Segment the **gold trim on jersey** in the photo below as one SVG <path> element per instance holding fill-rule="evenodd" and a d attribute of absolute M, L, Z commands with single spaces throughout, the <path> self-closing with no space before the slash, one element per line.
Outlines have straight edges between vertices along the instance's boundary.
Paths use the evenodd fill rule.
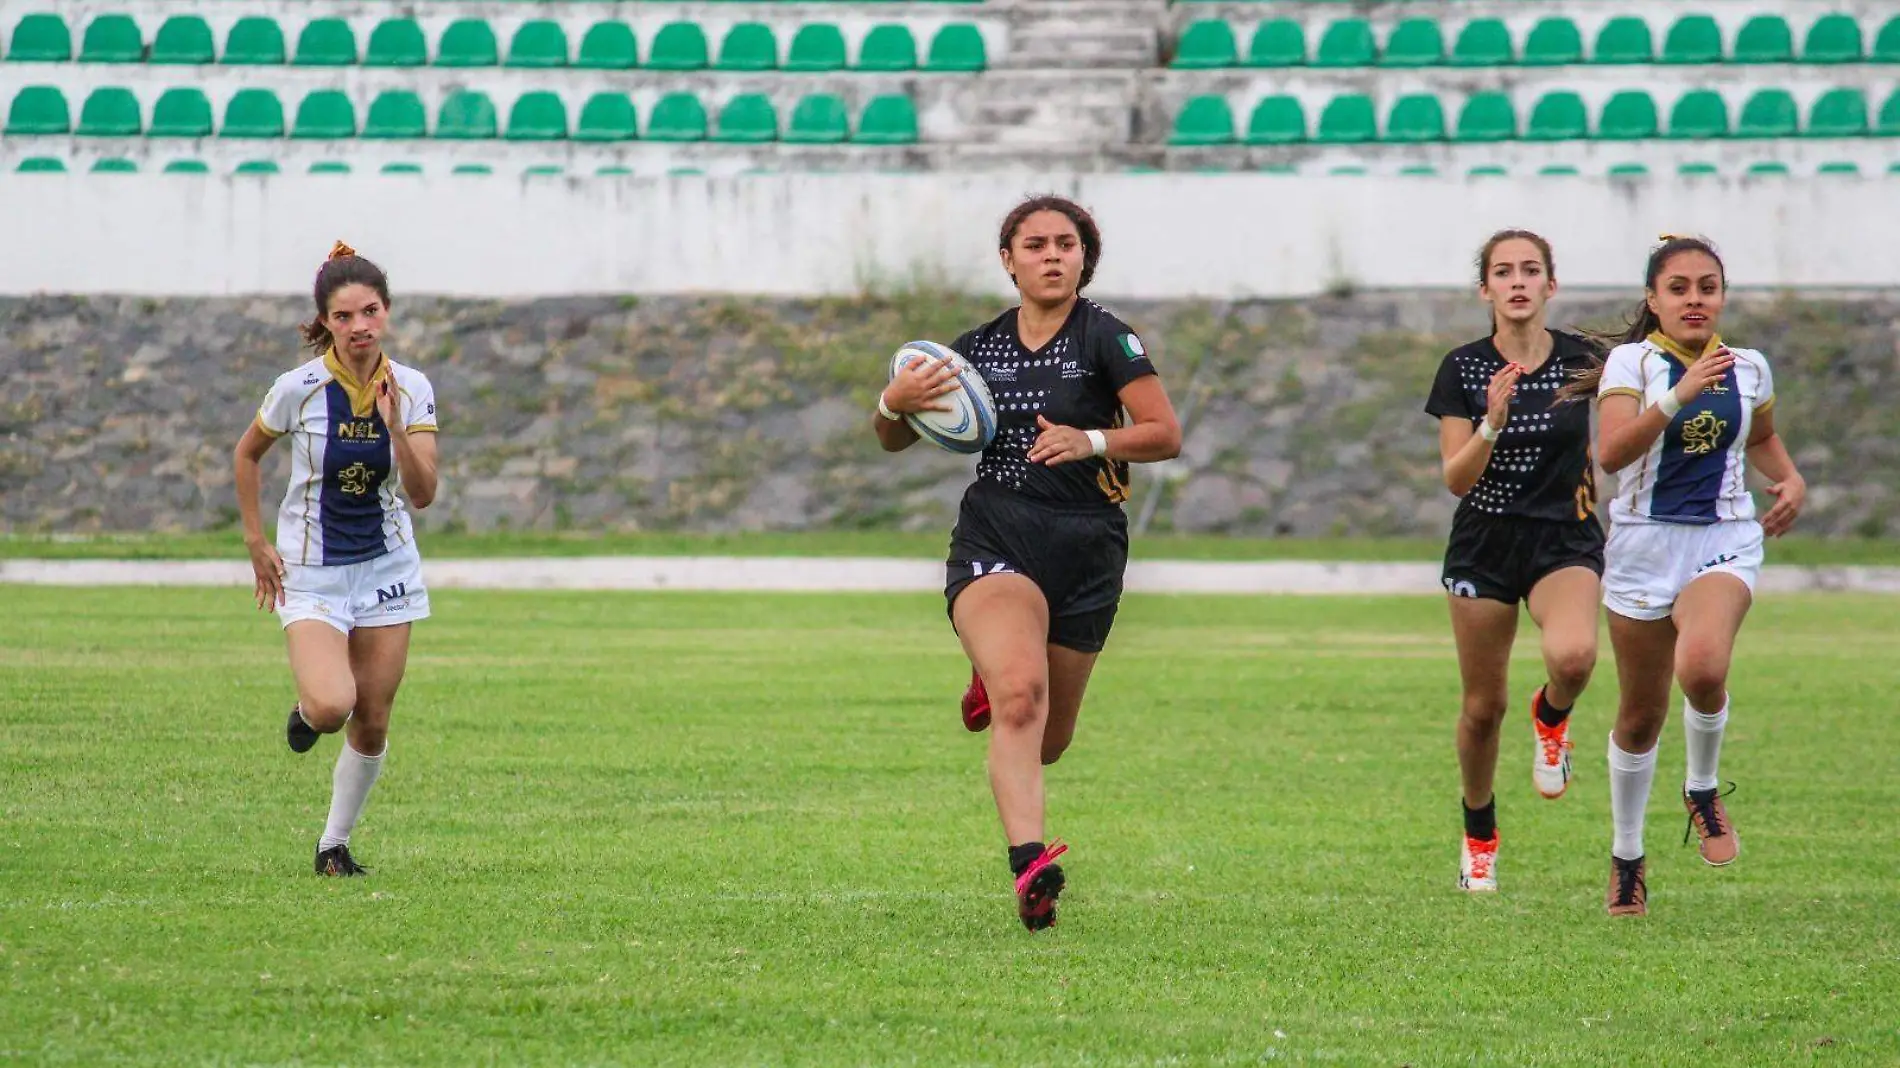
<path fill-rule="evenodd" d="M 1612 387 L 1602 391 L 1599 395 L 1599 399 L 1612 396 L 1628 396 L 1636 398 L 1640 401 L 1644 399 L 1644 394 L 1641 390 L 1630 387 Z"/>
<path fill-rule="evenodd" d="M 350 402 L 353 415 L 359 418 L 367 418 L 374 411 L 375 389 L 379 382 L 392 374 L 389 359 L 379 351 L 376 363 L 366 382 L 358 382 L 337 356 L 334 347 L 324 353 L 323 360 L 325 368 L 343 388 Z"/>
<path fill-rule="evenodd" d="M 1767 400 L 1754 407 L 1753 413 L 1759 415 L 1771 411 L 1774 407 L 1778 397 L 1771 395 Z"/>
<path fill-rule="evenodd" d="M 1719 335 L 1712 335 L 1700 353 L 1692 353 L 1685 347 L 1681 345 L 1658 330 L 1648 334 L 1647 340 L 1685 366 L 1692 364 L 1699 358 L 1723 347 L 1724 343 Z"/>
<path fill-rule="evenodd" d="M 405 433 L 438 433 L 438 426 L 435 424 L 413 424 L 405 427 Z"/>
<path fill-rule="evenodd" d="M 254 425 L 263 433 L 268 437 L 274 440 L 281 437 L 286 431 L 282 431 L 274 430 L 265 423 L 261 410 L 254 418 Z"/>

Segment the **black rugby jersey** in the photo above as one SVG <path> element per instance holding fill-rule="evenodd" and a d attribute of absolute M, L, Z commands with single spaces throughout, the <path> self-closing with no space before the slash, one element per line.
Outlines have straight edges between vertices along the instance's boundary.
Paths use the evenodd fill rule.
<path fill-rule="evenodd" d="M 1120 504 L 1128 498 L 1128 463 L 1097 457 L 1050 466 L 1026 459 L 1040 431 L 1036 416 L 1041 413 L 1051 422 L 1084 430 L 1117 428 L 1123 421 L 1118 392 L 1131 381 L 1156 372 L 1138 336 L 1125 324 L 1093 301 L 1081 298 L 1054 337 L 1038 351 L 1027 350 L 1017 331 L 1019 309 L 1013 308 L 992 321 L 960 336 L 952 347 L 973 364 L 986 381 L 997 407 L 998 432 L 979 460 L 976 477 L 1037 499 L 1063 503 Z"/>
<path fill-rule="evenodd" d="M 1590 366 L 1595 352 L 1581 337 L 1552 330 L 1553 349 L 1548 360 L 1535 373 L 1519 378 L 1506 424 L 1494 446 L 1489 464 L 1459 505 L 1459 520 L 1472 513 L 1561 521 L 1593 519 L 1596 502 L 1594 468 L 1591 449 L 1590 406 L 1587 399 L 1553 404 L 1556 391 Z M 1473 420 L 1474 429 L 1487 411 L 1487 389 L 1492 378 L 1506 363 L 1490 336 L 1452 350 L 1443 359 L 1425 407 L 1426 413 L 1439 417 L 1455 416 Z"/>

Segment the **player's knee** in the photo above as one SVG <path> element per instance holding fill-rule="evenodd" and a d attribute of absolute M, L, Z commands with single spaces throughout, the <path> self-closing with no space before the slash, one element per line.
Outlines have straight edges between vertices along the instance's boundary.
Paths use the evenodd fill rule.
<path fill-rule="evenodd" d="M 1726 686 L 1728 658 L 1711 651 L 1690 650 L 1683 654 L 1679 654 L 1676 666 L 1677 681 L 1684 694 L 1699 708 L 1718 703 Z"/>
<path fill-rule="evenodd" d="M 1549 668 L 1551 679 L 1565 689 L 1573 692 L 1580 691 L 1588 682 L 1594 670 L 1597 654 L 1593 645 L 1580 645 L 1553 651 L 1549 659 Z"/>
<path fill-rule="evenodd" d="M 1047 682 L 1034 676 L 1016 679 L 1004 678 L 993 682 L 985 681 L 991 704 L 993 725 L 1006 730 L 1023 730 L 1040 728 L 1047 716 Z"/>
<path fill-rule="evenodd" d="M 299 702 L 304 721 L 320 733 L 331 733 L 341 729 L 351 717 L 355 696 L 353 689 L 338 688 L 327 692 L 306 695 Z"/>
<path fill-rule="evenodd" d="M 1507 704 L 1506 695 L 1499 693 L 1466 693 L 1463 697 L 1461 711 L 1462 723 L 1469 729 L 1495 731 L 1505 715 Z"/>

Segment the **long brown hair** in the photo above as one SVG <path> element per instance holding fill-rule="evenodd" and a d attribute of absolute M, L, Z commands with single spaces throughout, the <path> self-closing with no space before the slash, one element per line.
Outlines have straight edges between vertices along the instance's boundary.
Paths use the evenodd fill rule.
<path fill-rule="evenodd" d="M 372 262 L 358 255 L 352 247 L 339 240 L 318 272 L 313 291 L 317 317 L 302 326 L 301 332 L 307 346 L 320 355 L 333 349 L 335 342 L 326 324 L 329 298 L 338 290 L 350 285 L 365 285 L 375 290 L 386 308 L 390 305 L 388 280 L 382 269 Z"/>
<path fill-rule="evenodd" d="M 1660 242 L 1649 254 L 1645 274 L 1645 294 L 1637 303 L 1621 331 L 1591 332 L 1591 338 L 1606 347 L 1638 343 L 1660 328 L 1660 319 L 1649 305 L 1648 297 L 1654 293 L 1657 281 L 1669 260 L 1680 253 L 1699 252 L 1707 255 L 1716 262 L 1724 287 L 1726 283 L 1725 265 L 1713 244 L 1703 236 L 1663 234 Z M 1597 356 L 1589 367 L 1556 393 L 1557 402 L 1567 402 L 1594 397 L 1600 385 L 1604 362 L 1604 356 Z"/>

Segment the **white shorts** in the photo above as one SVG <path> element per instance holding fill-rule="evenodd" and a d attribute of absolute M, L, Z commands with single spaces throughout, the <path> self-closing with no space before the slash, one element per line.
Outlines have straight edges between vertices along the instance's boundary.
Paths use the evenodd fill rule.
<path fill-rule="evenodd" d="M 1669 616 L 1679 595 L 1693 580 L 1709 574 L 1726 573 L 1740 578 L 1753 593 L 1763 560 L 1763 534 L 1758 522 L 1750 520 L 1697 525 L 1658 523 L 1621 523 L 1613 525 L 1605 551 L 1604 604 L 1613 613 L 1636 620 L 1659 620 Z"/>
<path fill-rule="evenodd" d="M 376 558 L 354 564 L 322 566 L 286 563 L 284 580 L 285 600 L 277 612 L 284 627 L 298 620 L 320 620 L 347 634 L 356 627 L 393 626 L 429 617 L 428 593 L 422 579 L 420 556 L 413 542 Z"/>

